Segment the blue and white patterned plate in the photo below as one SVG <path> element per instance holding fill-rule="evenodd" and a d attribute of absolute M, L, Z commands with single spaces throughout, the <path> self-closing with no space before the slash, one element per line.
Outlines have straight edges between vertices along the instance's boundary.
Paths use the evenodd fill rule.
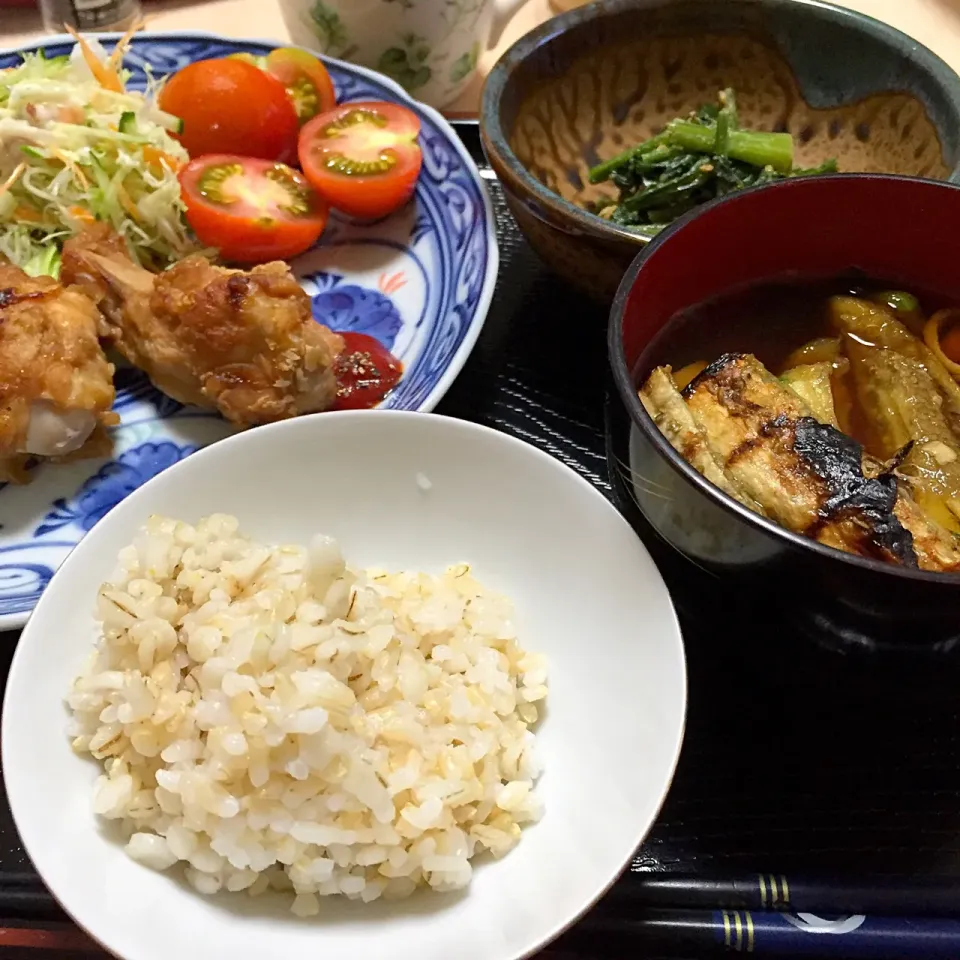
<path fill-rule="evenodd" d="M 419 114 L 424 161 L 413 204 L 382 222 L 361 226 L 332 217 L 319 246 L 292 264 L 313 302 L 314 315 L 337 331 L 356 331 L 375 336 L 404 363 L 404 377 L 382 406 L 407 410 L 431 410 L 449 388 L 474 346 L 489 307 L 497 275 L 498 257 L 492 208 L 476 167 L 449 124 L 434 110 L 413 101 L 396 83 L 374 72 L 338 61 L 326 60 L 340 101 L 379 100 L 401 102 Z M 119 501 L 162 469 L 233 431 L 217 414 L 180 405 L 157 392 L 137 370 L 118 370 L 116 409 L 122 420 L 114 432 L 114 458 L 38 467 L 29 486 L 0 485 L 0 630 L 22 626 L 56 568 L 86 532 Z M 124 65 L 133 72 L 132 87 L 143 88 L 146 67 L 157 77 L 171 73 L 191 62 L 243 51 L 260 55 L 279 45 L 261 41 L 238 41 L 195 32 L 142 34 L 132 39 Z M 49 57 L 70 52 L 72 39 L 53 36 L 23 50 L 43 48 Z M 0 51 L 0 69 L 18 64 L 20 51 Z M 117 35 L 101 37 L 109 50 Z"/>

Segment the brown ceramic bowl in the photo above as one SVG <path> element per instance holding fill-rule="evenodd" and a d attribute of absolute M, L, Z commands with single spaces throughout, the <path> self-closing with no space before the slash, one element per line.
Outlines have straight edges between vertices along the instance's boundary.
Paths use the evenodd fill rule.
<path fill-rule="evenodd" d="M 809 167 L 835 156 L 842 172 L 882 172 L 960 181 L 960 77 L 938 57 L 897 30 L 861 14 L 814 0 L 601 0 L 550 20 L 512 46 L 492 70 L 484 90 L 480 125 L 484 149 L 505 190 L 509 206 L 530 243 L 555 271 L 600 299 L 611 300 L 625 270 L 646 239 L 583 209 L 604 190 L 587 182 L 590 167 L 655 134 L 670 120 L 715 99 L 719 88 L 735 88 L 742 126 L 760 130 L 787 130 L 795 136 L 797 164 Z"/>

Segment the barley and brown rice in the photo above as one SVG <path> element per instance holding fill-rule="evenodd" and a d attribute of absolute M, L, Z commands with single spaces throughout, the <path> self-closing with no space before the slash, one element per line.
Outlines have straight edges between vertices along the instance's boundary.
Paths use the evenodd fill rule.
<path fill-rule="evenodd" d="M 236 518 L 214 514 L 195 525 L 154 516 L 119 557 L 119 567 L 96 597 L 101 638 L 69 694 L 74 749 L 103 763 L 92 800 L 96 814 L 122 823 L 130 857 L 160 871 L 183 862 L 188 881 L 200 892 L 290 890 L 297 915 L 317 914 L 321 896 L 339 894 L 364 901 L 409 895 L 421 884 L 443 891 L 463 887 L 471 880 L 471 858 L 485 850 L 501 857 L 519 841 L 522 824 L 538 820 L 542 810 L 533 788 L 540 772 L 531 729 L 547 691 L 545 659 L 520 649 L 508 600 L 483 589 L 464 563 L 438 575 L 351 570 L 330 538 L 318 537 L 308 546 L 265 547 L 241 535 Z"/>

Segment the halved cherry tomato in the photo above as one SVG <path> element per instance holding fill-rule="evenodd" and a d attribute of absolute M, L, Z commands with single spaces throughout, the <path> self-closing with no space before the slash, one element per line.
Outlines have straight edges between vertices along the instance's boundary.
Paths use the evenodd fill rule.
<path fill-rule="evenodd" d="M 272 51 L 266 59 L 266 67 L 269 73 L 283 84 L 292 102 L 300 124 L 304 124 L 315 116 L 331 109 L 336 105 L 336 96 L 333 83 L 325 67 L 320 60 L 305 51 L 295 48 L 279 48 Z"/>
<path fill-rule="evenodd" d="M 336 105 L 336 97 L 333 83 L 323 63 L 309 52 L 296 48 L 277 48 L 265 57 L 244 52 L 232 54 L 228 58 L 241 60 L 266 71 L 283 84 L 301 125 L 306 123 L 316 115 L 331 109 Z"/>
<path fill-rule="evenodd" d="M 326 223 L 328 212 L 324 202 L 299 172 L 277 162 L 234 155 L 209 155 L 192 160 L 179 174 L 188 222 L 202 243 L 218 248 L 224 259 L 239 263 L 258 263 L 276 259 L 287 260 L 309 249 L 319 237 Z"/>
<path fill-rule="evenodd" d="M 417 140 L 420 128 L 419 118 L 413 112 L 399 105 L 383 102 L 358 102 L 344 104 L 313 119 L 302 128 L 299 139 L 298 154 L 305 176 L 333 207 L 360 218 L 377 218 L 387 215 L 405 203 L 412 194 L 422 163 L 422 155 Z"/>
<path fill-rule="evenodd" d="M 172 76 L 161 90 L 159 105 L 161 109 L 180 118 L 184 123 L 179 138 L 192 158 L 212 153 L 227 153 L 272 160 L 291 161 L 295 158 L 298 127 L 297 116 L 284 87 L 277 79 L 252 65 L 237 59 L 224 58 L 200 61 L 190 64 Z"/>

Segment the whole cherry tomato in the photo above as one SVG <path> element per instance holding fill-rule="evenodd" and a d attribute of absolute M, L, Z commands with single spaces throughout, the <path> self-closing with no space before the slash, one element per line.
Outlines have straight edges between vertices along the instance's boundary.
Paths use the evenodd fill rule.
<path fill-rule="evenodd" d="M 225 58 L 193 62 L 173 75 L 161 90 L 159 102 L 161 109 L 180 118 L 184 124 L 179 138 L 192 158 L 212 153 L 227 153 L 273 160 L 290 161 L 295 160 L 298 128 L 297 115 L 283 84 L 274 77 L 252 65 L 237 59 Z"/>
<path fill-rule="evenodd" d="M 336 104 L 336 97 L 333 83 L 323 63 L 315 56 L 299 48 L 281 47 L 272 51 L 266 57 L 244 52 L 229 55 L 231 59 L 237 59 L 251 64 L 268 73 L 282 83 L 294 108 L 301 126 L 318 114 L 333 108 Z"/>

